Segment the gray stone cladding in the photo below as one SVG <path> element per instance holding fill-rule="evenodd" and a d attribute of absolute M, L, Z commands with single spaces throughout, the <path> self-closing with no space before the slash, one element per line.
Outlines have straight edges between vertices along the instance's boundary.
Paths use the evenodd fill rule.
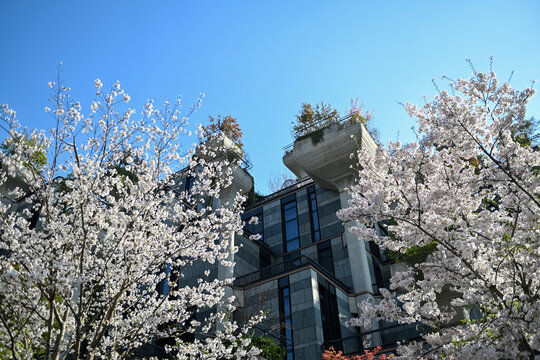
<path fill-rule="evenodd" d="M 278 283 L 276 279 L 244 290 L 244 307 L 236 310 L 234 314 L 235 320 L 241 323 L 248 321 L 254 315 L 261 311 L 265 312 L 266 316 L 262 323 L 256 326 L 255 332 L 261 336 L 270 336 L 275 341 L 280 338 L 280 329 L 278 287 Z"/>
<path fill-rule="evenodd" d="M 342 338 L 352 337 L 358 334 L 358 328 L 354 327 L 347 326 L 345 322 L 354 316 L 349 312 L 349 301 L 347 295 L 342 291 L 338 288 L 336 288 L 336 292 L 338 311 L 340 315 L 340 325 Z M 361 345 L 359 338 L 354 338 L 350 340 L 345 340 L 342 345 L 344 353 L 349 353 L 359 349 Z"/>
<path fill-rule="evenodd" d="M 332 190 L 323 189 L 317 186 L 316 191 L 318 209 L 318 213 L 321 229 L 321 237 L 322 239 L 344 232 L 344 226 L 335 213 L 341 208 L 340 203 L 339 193 Z"/>
<path fill-rule="evenodd" d="M 282 219 L 280 202 L 279 200 L 275 200 L 263 206 L 263 213 L 264 235 L 264 241 L 270 248 L 275 254 L 281 254 L 283 250 Z"/>
<path fill-rule="evenodd" d="M 198 283 L 197 279 L 204 277 L 204 273 L 206 270 L 210 270 L 210 273 L 207 279 L 213 279 L 218 278 L 218 267 L 217 263 L 211 264 L 204 262 L 195 262 L 193 265 L 188 267 L 184 270 L 183 275 L 180 281 L 183 286 L 196 286 Z"/>
<path fill-rule="evenodd" d="M 278 341 L 280 335 L 280 318 L 278 277 L 289 276 L 294 354 L 295 360 L 319 359 L 323 350 L 324 337 L 323 333 L 319 292 L 319 276 L 313 269 L 309 268 L 300 271 L 278 274 L 272 280 L 244 288 L 242 307 L 235 310 L 234 318 L 242 323 L 261 310 L 266 313 L 266 318 L 256 331 L 258 335 L 266 336 L 270 333 L 273 340 Z M 353 286 L 349 254 L 342 235 L 345 227 L 335 213 L 340 209 L 340 195 L 337 191 L 325 189 L 315 186 L 321 239 L 330 242 L 332 255 L 334 277 L 342 282 L 352 290 Z M 260 205 L 263 211 L 263 240 L 276 256 L 272 260 L 272 264 L 278 264 L 283 261 L 283 232 L 281 198 L 278 197 Z M 318 245 L 323 242 L 314 243 L 312 229 L 310 208 L 308 200 L 308 184 L 295 192 L 296 198 L 301 254 L 319 263 Z M 345 317 L 338 320 L 342 338 L 353 337 L 353 339 L 344 341 L 342 345 L 345 353 L 361 349 L 361 340 L 355 336 L 359 330 L 345 325 L 345 320 L 356 315 L 350 313 L 350 302 L 345 289 L 336 288 L 337 312 Z M 259 270 L 259 248 L 244 236 L 237 236 L 236 245 L 241 246 L 235 257 L 236 265 L 234 273 L 236 277 Z"/>
<path fill-rule="evenodd" d="M 234 274 L 235 278 L 255 271 L 259 269 L 259 247 L 247 238 L 240 235 L 235 235 L 235 245 L 239 247 L 238 251 L 235 255 L 235 263 Z"/>
<path fill-rule="evenodd" d="M 335 277 L 341 281 L 346 285 L 352 289 L 353 288 L 352 277 L 349 262 L 349 258 L 347 249 L 343 245 L 343 240 L 341 236 L 331 239 L 332 247 L 332 253 L 334 265 L 334 273 Z"/>
<path fill-rule="evenodd" d="M 290 275 L 289 279 L 291 295 L 294 354 L 295 360 L 304 360 L 319 359 L 321 354 L 321 345 L 323 341 L 322 323 L 319 300 L 317 279 L 317 275 L 312 269 L 307 269 Z"/>

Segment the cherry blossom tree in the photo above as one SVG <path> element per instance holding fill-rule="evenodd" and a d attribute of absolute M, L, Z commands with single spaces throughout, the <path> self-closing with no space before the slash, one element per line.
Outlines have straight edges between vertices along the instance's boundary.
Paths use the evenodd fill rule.
<path fill-rule="evenodd" d="M 196 152 L 179 149 L 180 136 L 190 135 L 185 128 L 189 114 L 198 108 L 200 100 L 184 118 L 180 113 L 181 102 L 166 103 L 158 110 L 150 100 L 139 116 L 127 105 L 131 99 L 117 83 L 106 93 L 100 80 L 95 80 L 96 98 L 86 116 L 80 104 L 71 99 L 69 89 L 59 81 L 48 85 L 53 91 L 50 108 L 45 109 L 56 121 L 48 132 L 28 131 L 19 127 L 14 111 L 5 106 L 1 108 L 1 127 L 9 133 L 4 148 L 9 150 L 0 153 L 1 172 L 0 185 L 4 186 L 0 211 L 0 357 L 14 359 L 129 359 L 141 345 L 163 338 L 177 339 L 170 351 L 175 358 L 255 358 L 259 350 L 249 345 L 248 329 L 229 320 L 232 310 L 231 299 L 224 299 L 224 289 L 232 280 L 217 280 L 209 277 L 209 272 L 201 273 L 196 286 L 178 286 L 183 271 L 197 262 L 218 263 L 228 266 L 229 238 L 243 226 L 239 214 L 244 197 L 239 194 L 233 200 L 218 207 L 211 199 L 219 197 L 223 189 L 230 185 L 236 164 L 219 155 L 219 150 L 199 146 Z M 218 305 L 227 311 L 215 313 L 203 323 L 192 320 L 192 309 L 212 309 Z M 195 179 L 189 191 L 178 186 L 182 176 L 177 172 L 182 167 Z M 179 337 L 186 332 L 200 334 L 194 342 L 183 343 Z M 168 281 L 169 290 L 159 292 L 157 284 Z M 44 153 L 46 160 L 39 163 L 33 160 Z"/>
<path fill-rule="evenodd" d="M 399 255 L 405 261 L 391 279 L 390 290 L 381 290 L 384 298 L 375 304 L 367 302 L 360 304 L 360 317 L 351 321 L 355 325 L 369 327 L 373 319 L 421 324 L 423 340 L 399 345 L 397 352 L 402 358 L 411 359 L 443 357 L 447 359 L 533 359 L 540 349 L 540 175 L 540 155 L 537 148 L 521 140 L 518 131 L 524 120 L 527 104 L 534 92 L 531 88 L 520 91 L 515 90 L 506 82 L 500 83 L 494 72 L 480 73 L 474 69 L 470 79 L 449 80 L 449 90 L 440 90 L 434 100 L 420 108 L 409 104 L 405 106 L 410 116 L 418 118 L 418 141 L 410 144 L 389 143 L 388 148 L 378 148 L 373 156 L 360 150 L 358 181 L 350 190 L 350 207 L 338 213 L 344 221 L 356 221 L 353 231 L 362 239 L 376 242 L 381 248 Z M 384 228 L 385 236 L 376 235 L 375 224 Z"/>

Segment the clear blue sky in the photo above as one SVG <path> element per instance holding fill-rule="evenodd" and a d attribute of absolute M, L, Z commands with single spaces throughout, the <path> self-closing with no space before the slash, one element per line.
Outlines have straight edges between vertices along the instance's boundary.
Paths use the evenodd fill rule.
<path fill-rule="evenodd" d="M 287 171 L 282 164 L 282 147 L 292 142 L 291 123 L 303 102 L 316 103 L 323 101 L 344 112 L 351 99 L 358 97 L 369 109 L 375 109 L 374 125 L 380 130 L 382 142 L 395 140 L 398 132 L 401 141 L 414 140 L 410 128 L 414 123 L 397 102 L 423 103 L 423 96 L 432 97 L 435 91 L 430 79 L 446 75 L 453 78 L 469 76 L 470 70 L 464 59 L 470 58 L 479 70 L 488 70 L 490 54 L 495 56 L 495 69 L 501 78 L 507 78 L 513 68 L 517 70 L 511 85 L 517 88 L 528 86 L 531 80 L 540 80 L 540 1 L 287 1 L 16 1 L 0 0 L 0 103 L 7 103 L 16 110 L 20 121 L 29 128 L 45 128 L 50 126 L 48 115 L 43 112 L 49 93 L 47 82 L 55 79 L 57 62 L 64 61 L 64 79 L 73 90 L 73 94 L 88 108 L 94 91 L 93 80 L 99 77 L 106 86 L 119 79 L 137 108 L 149 97 L 159 102 L 182 94 L 186 105 L 194 101 L 201 92 L 207 94 L 202 108 L 192 119 L 192 123 L 206 123 L 209 115 L 231 115 L 237 118 L 244 132 L 244 144 L 253 166 L 252 172 L 258 192 L 267 193 L 268 178 Z M 540 117 L 540 94 L 530 103 L 528 116 Z"/>

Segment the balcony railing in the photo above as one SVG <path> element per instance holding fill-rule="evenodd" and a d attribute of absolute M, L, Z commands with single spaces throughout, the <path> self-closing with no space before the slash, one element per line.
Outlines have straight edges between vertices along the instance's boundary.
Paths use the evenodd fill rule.
<path fill-rule="evenodd" d="M 350 120 L 357 114 L 349 114 L 339 118 L 335 120 L 329 120 L 329 117 L 322 118 L 317 121 L 292 131 L 292 137 L 296 140 L 303 137 L 301 134 L 308 134 L 315 131 L 325 128 L 332 124 L 340 124 L 344 126 L 350 121 L 351 125 L 353 123 L 362 122 L 357 120 Z M 292 151 L 294 144 L 294 142 L 283 147 L 284 152 L 288 153 Z M 365 128 L 373 138 L 373 133 L 367 125 Z"/>
<path fill-rule="evenodd" d="M 351 289 L 318 263 L 306 256 L 301 256 L 296 258 L 290 259 L 284 261 L 256 271 L 239 277 L 233 281 L 233 287 L 244 288 L 249 287 L 266 280 L 293 271 L 299 271 L 306 268 L 311 268 L 319 273 L 336 286 L 347 293 L 352 293 Z"/>
<path fill-rule="evenodd" d="M 310 177 L 305 177 L 307 178 L 300 179 L 293 184 L 290 185 L 281 189 L 276 192 L 266 196 L 264 198 L 257 202 L 257 204 L 253 207 L 259 207 L 261 203 L 265 203 L 284 196 L 289 193 L 298 190 L 298 189 L 314 182 L 313 181 Z"/>
<path fill-rule="evenodd" d="M 315 122 L 304 126 L 296 130 L 293 130 L 292 135 L 295 140 L 299 138 L 301 134 L 311 129 L 312 130 L 308 132 L 312 132 L 324 128 L 331 124 L 344 124 L 352 118 L 354 114 L 349 114 L 334 120 L 328 121 L 329 117 L 322 118 Z M 283 149 L 286 153 L 290 152 L 293 148 L 294 142 L 293 143 L 286 145 Z"/>

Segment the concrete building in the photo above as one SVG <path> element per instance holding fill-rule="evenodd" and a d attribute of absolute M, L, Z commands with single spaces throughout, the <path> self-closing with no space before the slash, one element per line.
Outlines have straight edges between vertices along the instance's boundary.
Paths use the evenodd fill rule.
<path fill-rule="evenodd" d="M 232 242 L 241 249 L 229 258 L 235 261 L 235 266 L 226 270 L 216 265 L 209 269 L 219 278 L 235 276 L 234 287 L 228 291 L 236 296 L 237 308 L 234 314 L 235 319 L 242 321 L 261 310 L 267 313 L 266 320 L 255 329 L 261 336 L 269 336 L 286 347 L 286 360 L 320 359 L 323 350 L 331 346 L 350 355 L 378 345 L 391 350 L 397 341 L 418 337 L 415 327 L 375 322 L 369 330 L 347 327 L 344 320 L 358 314 L 357 303 L 362 300 L 379 301 L 378 288 L 384 287 L 391 275 L 392 265 L 375 244 L 362 241 L 346 230 L 354 224 L 343 224 L 336 214 L 339 209 L 348 206 L 349 197 L 345 189 L 354 184 L 353 160 L 350 154 L 355 154 L 359 146 L 374 151 L 377 146 L 362 123 L 347 123 L 347 119 L 318 130 L 316 136 L 300 136 L 293 144 L 285 149 L 284 163 L 296 176 L 298 180 L 289 182 L 279 191 L 263 198 L 247 207 L 243 216 L 246 222 L 244 236 L 235 235 Z M 235 173 L 233 190 L 251 191 L 253 183 L 246 169 L 238 168 Z M 198 275 L 209 267 L 201 264 L 189 270 L 184 279 L 187 283 L 195 282 Z M 233 144 L 228 148 L 243 158 L 243 153 Z M 261 234 L 259 241 L 248 240 L 250 234 Z M 227 201 L 233 194 L 229 190 L 220 201 Z M 248 224 L 252 217 L 258 217 L 258 224 Z M 206 314 L 196 314 L 202 318 Z M 184 181 L 185 187 L 190 181 Z"/>
<path fill-rule="evenodd" d="M 286 360 L 320 359 L 323 350 L 332 346 L 347 354 L 362 353 L 364 349 L 380 346 L 392 350 L 397 341 L 418 337 L 414 325 L 403 326 L 381 322 L 372 324 L 370 329 L 346 327 L 345 320 L 358 315 L 357 302 L 364 300 L 378 302 L 378 289 L 385 286 L 393 271 L 392 264 L 375 244 L 365 242 L 349 232 L 348 228 L 354 224 L 343 224 L 336 214 L 338 210 L 347 206 L 349 197 L 345 189 L 355 183 L 352 155 L 361 147 L 374 151 L 377 146 L 362 123 L 349 123 L 347 118 L 304 136 L 300 137 L 291 145 L 286 147 L 282 162 L 296 175 L 297 180 L 288 183 L 279 191 L 251 203 L 245 210 L 243 217 L 246 223 L 243 235 L 234 235 L 230 245 L 239 246 L 239 252 L 229 254 L 229 260 L 236 262 L 233 268 L 216 264 L 198 263 L 183 272 L 182 285 L 196 285 L 201 273 L 210 270 L 210 277 L 222 279 L 234 277 L 233 287 L 227 288 L 227 297 L 235 295 L 237 309 L 232 316 L 241 323 L 260 310 L 266 311 L 266 319 L 256 327 L 256 334 L 270 338 L 286 347 Z M 234 170 L 232 186 L 224 191 L 212 204 L 216 207 L 231 201 L 238 190 L 247 193 L 253 190 L 253 179 L 245 166 Z M 163 357 L 165 340 L 143 346 L 137 354 L 142 357 L 153 356 Z M 225 156 L 245 157 L 243 151 L 226 137 L 222 137 L 220 145 L 227 149 Z M 189 189 L 193 177 L 179 176 L 179 190 Z M 214 309 L 203 311 L 194 308 L 194 318 L 201 321 Z M 10 187 L 25 186 L 13 179 L 0 189 L 1 193 L 7 193 Z M 248 239 L 251 234 L 260 234 L 261 238 L 255 242 Z M 249 219 L 258 217 L 258 224 L 250 224 Z M 161 292 L 166 292 L 168 285 L 163 282 Z"/>

